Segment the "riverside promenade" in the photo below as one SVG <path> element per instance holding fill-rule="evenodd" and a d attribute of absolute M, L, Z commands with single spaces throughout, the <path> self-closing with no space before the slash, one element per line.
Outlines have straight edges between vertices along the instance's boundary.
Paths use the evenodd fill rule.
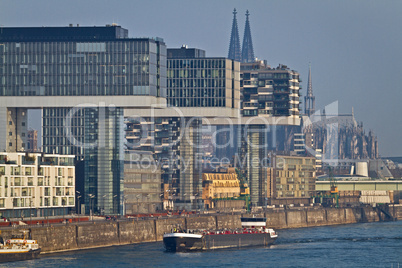
<path fill-rule="evenodd" d="M 277 229 L 296 228 L 345 224 L 382 221 L 390 220 L 390 215 L 395 219 L 402 219 L 402 205 L 391 205 L 385 213 L 378 208 L 369 207 L 349 208 L 307 208 L 275 209 L 249 214 L 234 213 L 200 214 L 162 218 L 148 218 L 124 219 L 116 221 L 97 220 L 91 221 L 53 224 L 46 226 L 21 226 L 19 228 L 31 229 L 32 238 L 37 240 L 42 249 L 42 253 L 49 253 L 130 244 L 137 243 L 161 241 L 164 233 L 179 225 L 187 229 L 213 229 L 236 228 L 241 227 L 240 217 L 267 217 L 267 226 Z M 10 237 L 12 232 L 16 232 L 18 228 L 0 227 L 4 238 Z"/>

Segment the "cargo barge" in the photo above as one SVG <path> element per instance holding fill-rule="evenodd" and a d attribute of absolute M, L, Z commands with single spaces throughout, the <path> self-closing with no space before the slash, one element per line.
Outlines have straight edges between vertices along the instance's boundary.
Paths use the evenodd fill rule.
<path fill-rule="evenodd" d="M 242 228 L 235 229 L 213 230 L 184 230 L 179 227 L 175 228 L 171 233 L 164 233 L 163 240 L 166 251 L 173 252 L 181 252 L 198 251 L 219 249 L 228 248 L 254 247 L 259 246 L 268 246 L 274 243 L 277 237 L 276 232 L 272 229 L 266 227 L 266 218 L 241 218 Z"/>

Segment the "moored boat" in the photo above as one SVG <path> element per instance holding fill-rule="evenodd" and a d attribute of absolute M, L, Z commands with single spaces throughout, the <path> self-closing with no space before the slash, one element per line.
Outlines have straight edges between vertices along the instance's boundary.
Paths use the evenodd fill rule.
<path fill-rule="evenodd" d="M 15 261 L 28 260 L 36 258 L 39 256 L 41 250 L 36 240 L 30 239 L 28 230 L 22 230 L 21 233 L 22 234 L 14 235 L 9 239 L 5 240 L 0 236 L 0 262 L 10 262 Z"/>
<path fill-rule="evenodd" d="M 266 228 L 266 218 L 241 218 L 243 228 L 218 230 L 185 230 L 180 228 L 176 228 L 169 233 L 164 234 L 163 239 L 164 245 L 166 250 L 172 252 L 179 252 L 209 250 L 224 248 L 236 248 L 256 246 L 268 246 L 274 243 L 277 237 L 276 232 L 270 228 Z"/>

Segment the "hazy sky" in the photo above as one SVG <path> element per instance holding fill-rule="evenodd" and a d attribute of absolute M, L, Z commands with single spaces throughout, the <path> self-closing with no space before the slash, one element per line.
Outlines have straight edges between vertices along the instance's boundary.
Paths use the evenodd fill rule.
<path fill-rule="evenodd" d="M 248 8 L 250 15 L 250 20 L 255 56 L 261 59 L 266 59 L 271 66 L 276 67 L 279 63 L 287 65 L 300 73 L 303 80 L 303 97 L 306 93 L 309 61 L 312 66 L 313 91 L 316 97 L 316 108 L 321 108 L 335 101 L 339 101 L 339 112 L 350 113 L 353 106 L 356 119 L 363 122 L 366 130 L 373 130 L 379 138 L 381 156 L 402 156 L 402 109 L 400 104 L 402 99 L 401 87 L 402 73 L 401 61 L 402 57 L 402 1 L 357 0 L 275 1 L 206 0 L 194 1 L 157 0 L 139 1 L 124 0 L 118 1 L 94 0 L 79 1 L 75 0 L 62 1 L 48 0 L 0 0 L 0 25 L 5 27 L 18 26 L 66 26 L 70 23 L 86 26 L 102 26 L 106 24 L 116 23 L 129 30 L 129 37 L 163 37 L 168 47 L 178 47 L 183 44 L 207 50 L 207 56 L 227 56 L 231 29 L 233 8 L 237 8 L 240 37 L 242 41 L 245 19 L 244 14 Z"/>

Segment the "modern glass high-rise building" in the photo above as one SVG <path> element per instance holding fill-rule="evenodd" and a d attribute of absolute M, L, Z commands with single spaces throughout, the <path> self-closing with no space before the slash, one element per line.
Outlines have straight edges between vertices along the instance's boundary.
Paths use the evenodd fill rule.
<path fill-rule="evenodd" d="M 201 163 L 202 119 L 209 118 L 223 117 L 227 118 L 239 115 L 240 103 L 240 63 L 223 57 L 207 57 L 204 50 L 184 47 L 167 49 L 167 109 L 154 110 L 153 117 L 149 117 L 149 111 L 140 114 L 142 122 L 133 115 L 126 119 L 126 139 L 131 142 L 132 149 L 148 150 L 154 152 L 154 158 L 160 162 L 164 171 L 162 175 L 164 183 L 169 185 L 169 190 L 174 193 L 175 207 L 194 209 L 200 206 L 202 186 Z M 146 125 L 148 131 L 142 131 Z"/>
<path fill-rule="evenodd" d="M 147 39 L 134 39 L 128 38 L 128 31 L 118 26 L 108 27 L 53 27 L 31 28 L 2 28 L 0 35 L 0 56 L 3 62 L 1 66 L 2 78 L 0 96 L 121 96 L 144 95 L 166 97 L 166 71 L 158 73 L 158 65 L 166 65 L 166 48 L 161 40 Z"/>
<path fill-rule="evenodd" d="M 185 47 L 180 49 L 168 49 L 168 80 L 167 89 L 168 87 L 167 98 L 168 106 L 177 107 L 222 107 L 238 109 L 240 104 L 240 74 L 239 63 L 230 59 L 215 57 L 211 58 L 205 57 L 205 53 L 197 53 L 198 49 L 189 49 Z M 188 50 L 194 53 L 183 53 Z"/>
<path fill-rule="evenodd" d="M 119 213 L 122 207 L 121 184 L 123 173 L 123 109 L 147 108 L 165 103 L 166 91 L 166 47 L 162 39 L 141 38 L 137 39 L 128 37 L 128 30 L 115 25 L 108 25 L 104 27 L 68 27 L 38 27 L 2 28 L 0 32 L 0 104 L 1 123 L 0 135 L 12 134 L 10 139 L 0 144 L 6 150 L 18 150 L 25 144 L 26 108 L 42 109 L 43 152 L 62 154 L 75 154 L 82 168 L 77 168 L 77 183 L 88 209 L 103 211 L 107 213 Z"/>
<path fill-rule="evenodd" d="M 241 110 L 243 121 L 239 154 L 239 158 L 242 159 L 242 167 L 250 186 L 251 201 L 254 206 L 267 205 L 267 194 L 269 190 L 267 183 L 267 169 L 271 164 L 268 159 L 270 153 L 280 151 L 289 151 L 293 149 L 292 138 L 296 133 L 300 133 L 300 84 L 301 80 L 298 72 L 291 70 L 286 65 L 280 65 L 273 69 L 262 61 L 256 61 L 241 64 L 242 105 Z M 248 124 L 244 122 L 252 122 Z"/>

